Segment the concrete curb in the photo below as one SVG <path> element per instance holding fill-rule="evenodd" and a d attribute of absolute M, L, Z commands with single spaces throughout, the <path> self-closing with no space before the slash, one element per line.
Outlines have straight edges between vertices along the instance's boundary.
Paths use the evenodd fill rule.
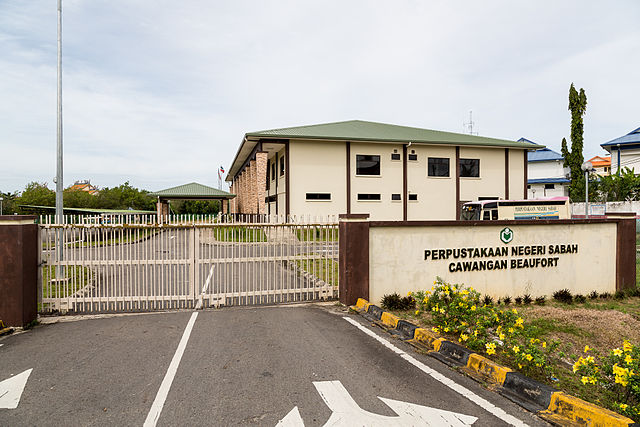
<path fill-rule="evenodd" d="M 431 331 L 418 327 L 387 312 L 363 299 L 358 299 L 356 305 L 351 308 L 386 329 L 391 333 L 400 337 L 416 347 L 427 350 L 429 355 L 451 366 L 456 366 L 474 378 L 487 383 L 501 394 L 528 410 L 536 413 L 547 421 L 559 425 L 614 426 L 638 426 L 633 420 L 611 411 L 569 395 L 540 382 L 531 379 L 509 368 L 499 365 L 483 356 L 455 343 L 438 336 Z"/>
<path fill-rule="evenodd" d="M 0 320 L 0 336 L 7 335 L 8 335 L 14 332 L 14 329 L 6 326 L 3 322 L 4 321 Z"/>

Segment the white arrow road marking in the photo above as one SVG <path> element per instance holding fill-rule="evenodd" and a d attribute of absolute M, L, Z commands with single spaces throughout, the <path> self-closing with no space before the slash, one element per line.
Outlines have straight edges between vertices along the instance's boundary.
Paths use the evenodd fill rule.
<path fill-rule="evenodd" d="M 351 427 L 355 426 L 376 427 L 399 426 L 446 426 L 461 427 L 470 426 L 476 421 L 477 417 L 465 415 L 400 401 L 378 397 L 394 411 L 399 416 L 384 416 L 363 410 L 350 395 L 340 381 L 322 381 L 313 383 L 326 405 L 331 409 L 332 413 L 329 419 L 323 426 L 328 427 Z M 304 422 L 296 405 L 275 427 L 304 427 Z"/>
<path fill-rule="evenodd" d="M 490 402 L 482 398 L 463 386 L 448 378 L 442 374 L 422 363 L 402 350 L 396 347 L 388 341 L 349 317 L 342 317 L 347 321 L 382 344 L 405 360 L 436 380 L 450 388 L 503 421 L 511 425 L 519 427 L 526 427 L 527 424 L 504 411 Z"/>
<path fill-rule="evenodd" d="M 0 408 L 11 409 L 17 408 L 28 379 L 33 369 L 29 369 L 21 373 L 10 378 L 0 382 Z"/>
<path fill-rule="evenodd" d="M 476 417 L 460 414 L 428 407 L 389 399 L 379 398 L 399 415 L 398 417 L 380 415 L 362 410 L 339 381 L 313 382 L 316 388 L 329 408 L 333 411 L 325 426 L 369 426 L 373 427 L 394 426 L 470 426 L 476 421 Z"/>
<path fill-rule="evenodd" d="M 304 427 L 304 423 L 302 417 L 301 417 L 297 406 L 295 406 L 283 419 L 279 421 L 276 427 Z"/>

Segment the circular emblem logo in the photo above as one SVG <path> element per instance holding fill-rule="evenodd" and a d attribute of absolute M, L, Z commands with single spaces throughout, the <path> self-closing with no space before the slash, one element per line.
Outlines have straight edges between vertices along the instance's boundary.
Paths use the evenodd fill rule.
<path fill-rule="evenodd" d="M 514 232 L 508 227 L 504 227 L 506 228 L 502 229 L 499 236 L 501 241 L 506 244 L 510 243 L 513 239 L 514 235 Z"/>

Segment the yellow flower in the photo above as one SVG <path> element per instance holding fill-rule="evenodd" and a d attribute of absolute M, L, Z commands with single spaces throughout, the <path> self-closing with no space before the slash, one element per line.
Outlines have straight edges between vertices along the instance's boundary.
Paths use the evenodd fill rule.
<path fill-rule="evenodd" d="M 449 327 L 445 327 L 444 330 L 444 332 L 449 332 Z"/>
<path fill-rule="evenodd" d="M 434 280 L 433 284 L 434 283 L 435 286 L 437 284 L 437 280 Z"/>
<path fill-rule="evenodd" d="M 478 334 L 478 330 L 475 330 L 473 334 L 474 334 L 474 335 L 476 338 Z"/>
<path fill-rule="evenodd" d="M 510 327 L 508 330 L 509 333 L 512 334 L 514 333 L 514 328 Z"/>
<path fill-rule="evenodd" d="M 523 323 L 523 319 L 524 318 L 520 317 L 516 319 L 516 324 L 517 326 L 521 326 Z"/>
<path fill-rule="evenodd" d="M 530 354 L 526 354 L 525 357 L 528 361 L 531 361 L 533 358 L 534 357 Z"/>
<path fill-rule="evenodd" d="M 623 342 L 623 347 L 625 354 L 626 352 L 630 352 L 632 351 L 632 347 L 631 343 L 627 340 L 625 339 Z"/>
<path fill-rule="evenodd" d="M 423 303 L 426 303 L 424 304 L 428 303 L 428 297 L 426 297 L 423 299 Z"/>
<path fill-rule="evenodd" d="M 476 310 L 476 306 L 474 304 L 471 308 L 471 311 L 475 311 Z"/>
<path fill-rule="evenodd" d="M 584 350 L 585 354 L 586 353 L 592 349 L 587 345 L 585 345 Z"/>
<path fill-rule="evenodd" d="M 619 348 L 615 348 L 617 349 L 613 349 L 612 351 L 614 355 L 619 357 L 622 356 L 623 353 L 621 349 Z"/>
<path fill-rule="evenodd" d="M 487 349 L 487 353 L 488 355 L 492 355 L 496 353 L 494 349 Z"/>
<path fill-rule="evenodd" d="M 436 333 L 440 332 L 438 331 L 440 330 L 436 327 L 432 327 L 432 331 Z"/>
<path fill-rule="evenodd" d="M 407 296 L 411 296 L 411 292 L 410 290 L 407 294 Z"/>
<path fill-rule="evenodd" d="M 546 342 L 542 342 L 542 347 L 545 348 L 546 348 L 546 344 L 547 346 Z"/>
<path fill-rule="evenodd" d="M 631 364 L 633 361 L 632 357 L 630 356 L 632 355 L 627 354 L 625 358 L 625 360 L 624 358 L 626 364 Z"/>
<path fill-rule="evenodd" d="M 516 352 L 516 354 L 520 351 L 519 346 L 513 346 L 512 348 L 515 354 Z"/>
<path fill-rule="evenodd" d="M 505 337 L 504 333 L 500 332 L 502 333 L 499 333 L 499 338 L 500 340 L 504 340 L 505 338 Z"/>
<path fill-rule="evenodd" d="M 416 310 L 415 313 L 415 315 L 419 315 L 420 311 L 419 313 L 419 310 Z"/>
<path fill-rule="evenodd" d="M 441 314 L 445 314 L 446 310 L 443 308 L 442 308 L 439 310 Z"/>
<path fill-rule="evenodd" d="M 626 410 L 628 407 L 628 405 L 623 403 L 622 402 L 619 406 L 621 410 Z"/>
<path fill-rule="evenodd" d="M 513 307 L 512 311 L 515 315 L 516 314 L 518 313 L 516 309 L 514 308 Z"/>
<path fill-rule="evenodd" d="M 582 376 L 581 380 L 583 384 L 587 384 L 589 382 L 589 378 L 585 376 Z"/>
<path fill-rule="evenodd" d="M 519 369 L 522 369 L 522 366 L 519 362 L 518 365 Z"/>
<path fill-rule="evenodd" d="M 466 305 L 462 302 L 459 302 L 458 306 L 460 307 L 464 307 Z"/>
<path fill-rule="evenodd" d="M 464 341 L 468 340 L 469 336 L 465 334 L 461 334 L 461 336 L 460 336 L 463 341 Z"/>
<path fill-rule="evenodd" d="M 471 287 L 470 286 L 469 291 L 474 291 L 474 289 L 475 288 Z"/>

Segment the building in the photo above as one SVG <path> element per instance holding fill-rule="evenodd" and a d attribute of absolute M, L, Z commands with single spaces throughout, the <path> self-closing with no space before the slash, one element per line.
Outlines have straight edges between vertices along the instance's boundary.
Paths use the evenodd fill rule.
<path fill-rule="evenodd" d="M 83 191 L 87 192 L 92 195 L 97 195 L 99 192 L 98 188 L 94 186 L 90 183 L 90 180 L 81 180 L 79 181 L 75 181 L 73 186 L 69 187 L 69 190 L 78 191 Z"/>
<path fill-rule="evenodd" d="M 563 167 L 564 159 L 561 154 L 547 148 L 540 148 L 536 150 L 528 152 L 528 198 L 554 197 L 557 196 L 568 196 L 570 180 L 568 179 L 569 173 L 569 168 Z M 525 138 L 520 138 L 519 142 L 532 144 L 537 146 L 537 144 Z"/>
<path fill-rule="evenodd" d="M 231 183 L 231 192 L 238 195 L 231 202 L 230 212 L 290 215 L 334 215 L 346 213 L 369 213 L 372 220 L 438 220 L 458 218 L 461 204 L 468 201 L 487 199 L 527 198 L 527 151 L 541 146 L 528 143 L 357 120 L 246 133 L 225 179 Z"/>
<path fill-rule="evenodd" d="M 617 174 L 622 169 L 626 167 L 634 170 L 636 174 L 640 173 L 640 127 L 625 135 L 602 144 L 601 147 L 611 154 L 611 173 Z"/>
<path fill-rule="evenodd" d="M 156 210 L 158 222 L 162 222 L 162 218 L 168 216 L 170 212 L 169 204 L 171 200 L 191 200 L 212 201 L 217 200 L 220 204 L 220 212 L 223 214 L 227 213 L 228 209 L 229 200 L 233 199 L 236 195 L 215 188 L 198 183 L 194 182 L 181 185 L 150 193 L 149 195 L 157 198 Z"/>
<path fill-rule="evenodd" d="M 599 176 L 609 176 L 611 171 L 611 156 L 605 157 L 595 156 L 587 161 L 591 162 L 595 172 Z"/>

